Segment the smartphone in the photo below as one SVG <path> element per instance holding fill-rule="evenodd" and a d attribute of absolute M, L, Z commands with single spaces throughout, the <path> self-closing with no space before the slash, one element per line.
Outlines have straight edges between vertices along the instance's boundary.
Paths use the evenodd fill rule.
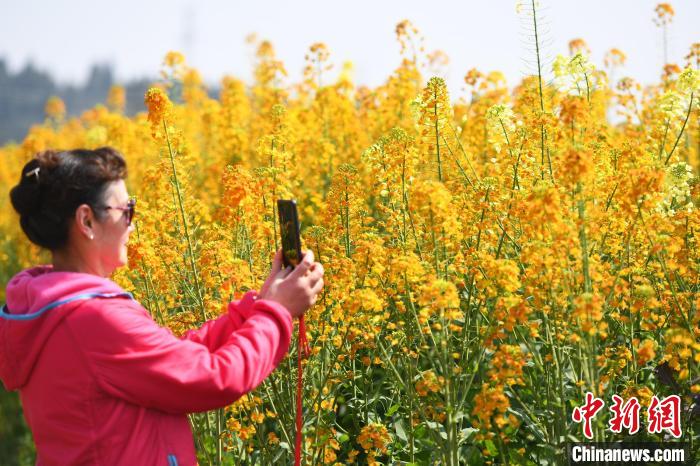
<path fill-rule="evenodd" d="M 303 257 L 301 249 L 300 230 L 296 201 L 294 200 L 284 200 L 278 199 L 277 202 L 278 211 L 283 254 L 283 261 L 284 267 L 290 266 L 294 267 L 299 264 Z"/>

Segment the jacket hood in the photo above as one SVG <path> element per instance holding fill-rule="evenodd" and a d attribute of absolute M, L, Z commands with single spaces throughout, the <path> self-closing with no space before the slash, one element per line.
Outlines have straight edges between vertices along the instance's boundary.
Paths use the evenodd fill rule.
<path fill-rule="evenodd" d="M 40 354 L 45 342 L 64 318 L 76 309 L 86 300 L 97 298 L 124 298 L 133 299 L 132 295 L 124 290 L 111 280 L 91 274 L 73 272 L 53 271 L 52 265 L 40 265 L 20 272 L 9 281 L 6 288 L 6 305 L 0 307 L 0 378 L 8 390 L 15 390 L 25 385 Z"/>

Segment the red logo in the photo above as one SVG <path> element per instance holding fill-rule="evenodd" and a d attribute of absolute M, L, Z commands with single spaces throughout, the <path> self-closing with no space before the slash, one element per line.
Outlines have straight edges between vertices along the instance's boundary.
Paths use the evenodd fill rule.
<path fill-rule="evenodd" d="M 655 395 L 651 398 L 651 402 L 648 411 L 648 424 L 647 428 L 649 433 L 660 433 L 664 430 L 666 430 L 677 439 L 681 436 L 680 417 L 680 397 L 677 395 L 671 395 L 660 401 Z"/>
<path fill-rule="evenodd" d="M 654 394 L 647 411 L 647 429 L 649 433 L 656 434 L 661 433 L 665 430 L 676 438 L 680 438 L 682 434 L 681 423 L 681 398 L 677 395 L 671 395 L 661 400 Z M 640 428 L 639 418 L 640 404 L 635 396 L 626 401 L 618 395 L 612 395 L 613 403 L 610 409 L 612 416 L 608 423 L 610 430 L 615 433 L 621 433 L 623 429 L 628 429 L 629 434 L 636 434 Z M 599 412 L 605 404 L 603 400 L 594 396 L 591 392 L 587 392 L 584 405 L 573 409 L 572 420 L 577 423 L 583 423 L 583 435 L 589 439 L 593 439 L 592 425 L 591 421 Z"/>
<path fill-rule="evenodd" d="M 589 439 L 593 438 L 591 423 L 591 419 L 602 409 L 605 404 L 603 400 L 595 397 L 591 392 L 586 392 L 586 402 L 583 406 L 575 408 L 572 414 L 573 420 L 577 423 L 584 422 L 584 435 Z"/>
<path fill-rule="evenodd" d="M 636 397 L 632 397 L 623 404 L 623 399 L 617 395 L 613 395 L 613 404 L 609 410 L 613 412 L 613 416 L 609 422 L 610 430 L 615 433 L 621 433 L 623 428 L 627 428 L 630 434 L 635 434 L 639 429 L 639 417 L 640 405 Z"/>

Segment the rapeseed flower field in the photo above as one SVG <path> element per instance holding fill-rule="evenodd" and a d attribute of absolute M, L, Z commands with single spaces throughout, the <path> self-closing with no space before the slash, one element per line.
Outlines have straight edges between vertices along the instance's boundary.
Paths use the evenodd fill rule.
<path fill-rule="evenodd" d="M 425 72 L 446 59 L 442 54 L 427 56 L 420 48 L 420 31 L 406 20 L 395 27 L 401 47 L 401 63 L 379 87 L 356 86 L 348 64 L 335 77 L 333 53 L 321 42 L 310 46 L 303 80 L 291 84 L 270 42 L 255 39 L 254 81 L 248 85 L 232 75 L 221 79 L 219 97 L 210 97 L 199 73 L 176 51 L 164 57 L 162 79 L 144 95 L 145 112 L 125 117 L 125 90 L 115 86 L 101 105 L 70 119 L 60 98 L 47 101 L 45 122 L 33 126 L 23 141 L 0 148 L 0 182 L 8 188 L 17 182 L 22 165 L 40 150 L 111 145 L 124 153 L 130 170 L 126 185 L 139 201 L 127 266 L 114 278 L 149 310 L 156 321 L 178 335 L 224 312 L 227 302 L 261 286 L 280 241 L 275 199 L 295 197 L 300 207 L 303 243 L 325 267 L 324 295 L 305 317 L 310 353 L 303 366 L 303 464 L 564 464 L 567 442 L 585 440 L 583 429 L 571 416 L 590 393 L 607 404 L 591 425 L 593 441 L 665 441 L 669 434 L 649 432 L 645 415 L 654 397 L 680 396 L 682 440 L 700 451 L 700 253 L 697 242 L 700 231 L 700 44 L 691 45 L 686 63 L 666 65 L 658 83 L 645 87 L 620 72 L 625 53 L 612 48 L 601 67 L 591 62 L 585 41 L 571 40 L 569 55 L 554 59 L 551 82 L 541 72 L 509 85 L 499 71 L 468 70 L 463 94 L 450 96 L 444 81 Z M 190 416 L 201 465 L 290 464 L 294 456 L 297 346 L 262 386 L 225 409 Z M 4 284 L 17 270 L 51 259 L 24 238 L 7 196 L 0 196 L 0 276 Z M 635 434 L 611 432 L 607 424 L 613 395 L 639 400 L 642 428 Z M 674 10 L 665 3 L 657 8 L 659 30 L 664 34 Z"/>

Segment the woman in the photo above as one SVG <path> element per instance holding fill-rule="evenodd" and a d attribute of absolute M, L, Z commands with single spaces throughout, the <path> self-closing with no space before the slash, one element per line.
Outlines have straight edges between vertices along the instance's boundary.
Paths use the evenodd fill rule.
<path fill-rule="evenodd" d="M 24 167 L 19 184 L 10 191 L 13 206 L 20 216 L 20 225 L 30 241 L 52 252 L 52 264 L 27 269 L 14 276 L 7 285 L 7 304 L 0 310 L 0 377 L 8 390 L 19 390 L 25 416 L 35 440 L 38 465 L 196 465 L 193 439 L 186 414 L 226 406 L 261 383 L 281 361 L 290 346 L 293 318 L 301 315 L 315 302 L 323 284 L 323 269 L 309 250 L 295 270 L 282 269 L 281 250 L 274 257 L 272 269 L 260 292 L 248 291 L 241 300 L 229 303 L 227 313 L 178 339 L 168 329 L 158 326 L 138 301 L 109 279 L 116 268 L 127 265 L 127 246 L 135 204 L 128 196 L 124 180 L 128 174 L 123 156 L 111 148 L 40 153 Z"/>

